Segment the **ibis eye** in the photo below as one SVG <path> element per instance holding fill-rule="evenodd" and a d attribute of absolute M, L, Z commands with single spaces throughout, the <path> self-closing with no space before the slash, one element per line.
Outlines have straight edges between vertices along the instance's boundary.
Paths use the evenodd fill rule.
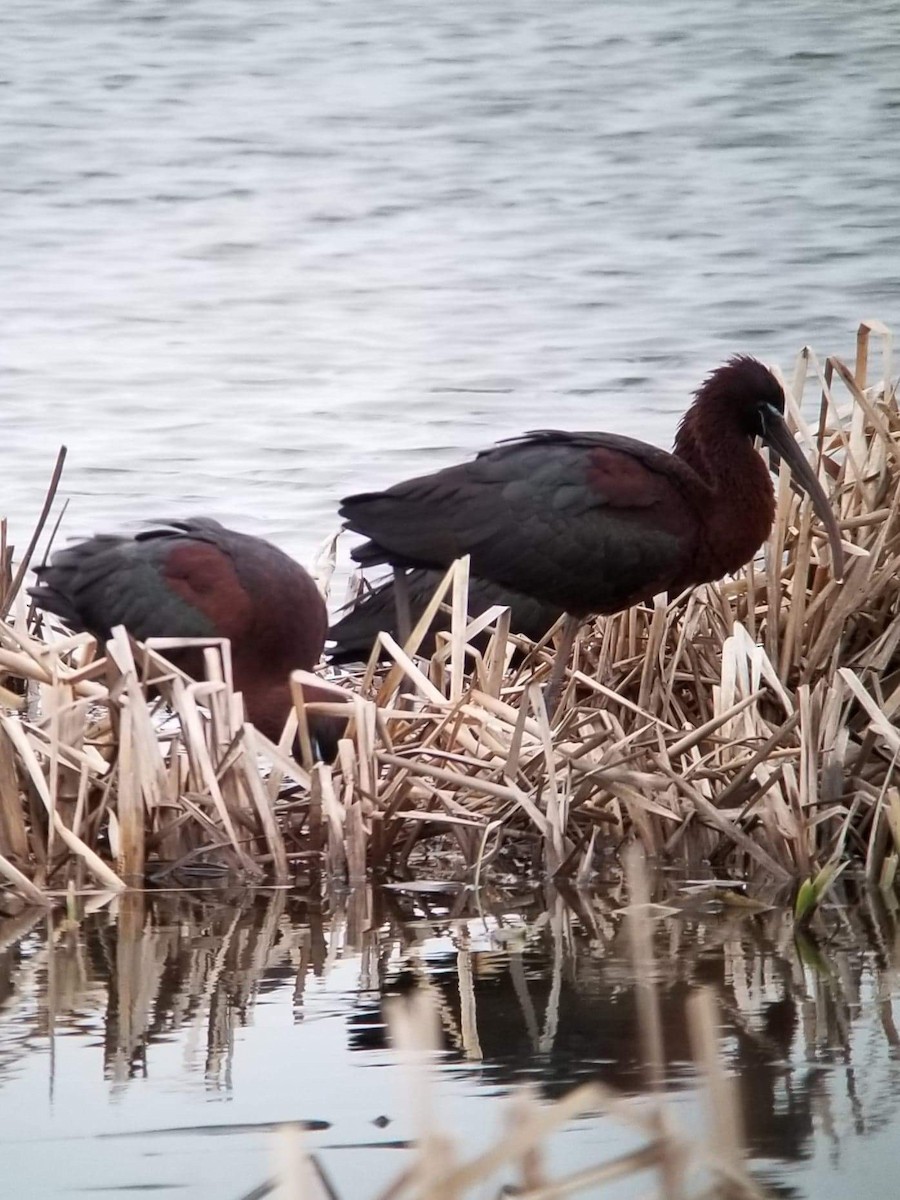
<path fill-rule="evenodd" d="M 758 435 L 764 438 L 769 430 L 770 426 L 778 423 L 781 419 L 781 414 L 774 405 L 768 404 L 762 404 L 757 411 L 758 419 Z"/>
<path fill-rule="evenodd" d="M 766 406 L 760 405 L 753 408 L 747 415 L 747 432 L 752 439 L 759 438 L 765 439 L 768 426 Z"/>

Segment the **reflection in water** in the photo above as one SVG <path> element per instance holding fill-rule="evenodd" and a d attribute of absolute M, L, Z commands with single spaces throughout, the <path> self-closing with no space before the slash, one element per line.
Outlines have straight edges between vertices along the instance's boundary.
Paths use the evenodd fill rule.
<path fill-rule="evenodd" d="M 384 996 L 415 987 L 428 989 L 438 1001 L 447 1053 L 446 1070 L 500 1090 L 526 1079 L 554 1097 L 589 1077 L 636 1095 L 646 1087 L 639 1052 L 637 993 L 629 963 L 623 888 L 616 882 L 592 893 L 358 889 L 323 902 L 289 892 L 129 894 L 76 920 L 33 914 L 0 923 L 0 1092 L 35 1048 L 53 1044 L 63 1035 L 92 1038 L 102 1029 L 104 1069 L 114 1094 L 136 1078 L 153 1077 L 158 1049 L 188 1030 L 186 1071 L 202 1071 L 208 1087 L 227 1096 L 235 1087 L 236 1033 L 253 1021 L 260 1003 L 291 990 L 295 1024 L 306 1017 L 306 989 L 342 964 L 354 964 L 359 976 L 343 1007 L 351 1051 L 382 1050 L 387 1042 L 381 1013 Z M 864 1136 L 895 1120 L 898 1036 L 892 1013 L 892 987 L 898 947 L 898 918 L 872 895 L 858 896 L 854 907 L 836 912 L 826 948 L 796 947 L 788 914 L 724 906 L 661 881 L 653 925 L 665 1054 L 665 1087 L 674 1094 L 695 1086 L 684 1007 L 689 990 L 702 982 L 718 996 L 727 1063 L 738 1076 L 750 1152 L 755 1158 L 797 1163 L 813 1154 L 814 1134 L 823 1130 L 836 1154 L 849 1134 Z"/>

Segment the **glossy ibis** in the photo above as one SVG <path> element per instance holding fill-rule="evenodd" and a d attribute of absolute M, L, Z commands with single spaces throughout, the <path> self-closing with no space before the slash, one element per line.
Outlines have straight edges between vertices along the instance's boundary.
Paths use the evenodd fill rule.
<path fill-rule="evenodd" d="M 389 579 L 358 600 L 329 630 L 326 656 L 334 663 L 346 663 L 368 659 L 379 632 L 384 631 L 401 641 L 393 580 Z M 494 605 L 510 608 L 510 630 L 538 642 L 563 614 L 562 609 L 487 580 L 471 577 L 469 581 L 468 612 L 470 617 L 479 616 Z M 441 570 L 414 570 L 405 579 L 411 622 L 416 624 L 445 574 Z M 434 653 L 436 632 L 450 629 L 450 617 L 442 611 L 419 647 L 419 653 L 427 657 Z M 482 634 L 474 643 L 483 647 L 488 637 Z"/>
<path fill-rule="evenodd" d="M 277 741 L 292 704 L 288 676 L 293 669 L 312 670 L 320 658 L 327 629 L 327 610 L 315 582 L 305 569 L 264 539 L 233 531 L 208 518 L 196 518 L 157 525 L 133 536 L 99 535 L 56 552 L 49 564 L 36 568 L 39 585 L 29 590 L 38 606 L 61 617 L 74 631 L 86 630 L 105 642 L 114 626 L 121 624 L 139 641 L 152 637 L 221 637 L 230 639 L 234 688 L 243 693 L 246 715 L 268 738 Z M 172 662 L 196 679 L 204 676 L 202 649 L 187 649 L 168 653 Z M 314 731 L 323 754 L 331 756 L 337 723 L 323 718 Z M 313 697 L 306 688 L 308 698 L 334 700 L 329 692 Z"/>
<path fill-rule="evenodd" d="M 474 460 L 400 483 L 384 491 L 347 496 L 340 508 L 346 527 L 370 539 L 353 550 L 353 559 L 364 565 L 387 562 L 396 568 L 446 568 L 454 559 L 469 554 L 473 574 L 562 609 L 568 618 L 550 691 L 553 699 L 580 620 L 590 614 L 610 614 L 665 591 L 672 593 L 731 574 L 753 557 L 770 532 L 776 506 L 768 468 L 753 444 L 756 437 L 784 459 L 808 494 L 829 535 L 834 573 L 840 579 L 843 565 L 840 532 L 825 494 L 783 419 L 785 397 L 780 383 L 763 364 L 749 356 L 736 356 L 709 375 L 680 423 L 672 453 L 631 438 L 603 432 L 536 431 L 481 451 Z"/>

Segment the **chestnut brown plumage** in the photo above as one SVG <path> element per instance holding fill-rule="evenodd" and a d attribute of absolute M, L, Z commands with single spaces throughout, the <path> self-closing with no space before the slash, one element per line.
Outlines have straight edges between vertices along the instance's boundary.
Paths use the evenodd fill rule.
<path fill-rule="evenodd" d="M 327 609 L 313 579 L 297 562 L 263 539 L 234 531 L 209 518 L 196 518 L 157 525 L 132 537 L 99 535 L 56 552 L 50 563 L 36 569 L 38 584 L 29 591 L 38 606 L 61 617 L 74 631 L 86 630 L 105 642 L 114 626 L 122 625 L 139 640 L 155 637 L 220 637 L 230 639 L 234 687 L 243 693 L 246 715 L 267 737 L 277 741 L 291 706 L 288 676 L 293 669 L 313 670 L 320 657 L 327 629 Z M 194 677 L 204 677 L 202 650 L 186 649 L 169 653 L 174 664 Z M 330 756 L 337 723 L 322 722 L 315 732 L 325 753 Z M 306 697 L 333 700 L 331 693 L 313 697 L 307 687 Z"/>
<path fill-rule="evenodd" d="M 733 572 L 753 557 L 768 535 L 774 518 L 774 492 L 767 466 L 752 444 L 757 436 L 783 458 L 809 495 L 829 535 L 834 573 L 843 575 L 840 533 L 823 490 L 784 421 L 784 393 L 776 378 L 760 361 L 738 355 L 708 376 L 681 422 L 672 453 L 630 438 L 602 432 L 537 431 L 481 451 L 474 460 L 394 485 L 385 491 L 347 496 L 340 509 L 348 528 L 370 539 L 352 552 L 361 565 L 388 562 L 396 568 L 446 568 L 454 559 L 469 554 L 473 574 L 567 611 L 567 640 L 570 645 L 579 620 L 589 614 L 612 613 L 666 590 L 671 594 Z"/>

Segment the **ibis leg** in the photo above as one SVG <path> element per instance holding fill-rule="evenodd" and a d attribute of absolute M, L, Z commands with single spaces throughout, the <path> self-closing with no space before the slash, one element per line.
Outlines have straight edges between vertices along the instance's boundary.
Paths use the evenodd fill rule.
<path fill-rule="evenodd" d="M 412 625 L 409 590 L 406 572 L 404 568 L 394 567 L 394 592 L 397 623 L 397 640 L 402 647 L 410 637 Z"/>
<path fill-rule="evenodd" d="M 561 633 L 561 640 L 556 655 L 550 679 L 545 694 L 545 703 L 548 714 L 552 720 L 555 714 L 560 697 L 565 672 L 575 639 L 581 624 L 581 618 L 566 613 Z"/>

